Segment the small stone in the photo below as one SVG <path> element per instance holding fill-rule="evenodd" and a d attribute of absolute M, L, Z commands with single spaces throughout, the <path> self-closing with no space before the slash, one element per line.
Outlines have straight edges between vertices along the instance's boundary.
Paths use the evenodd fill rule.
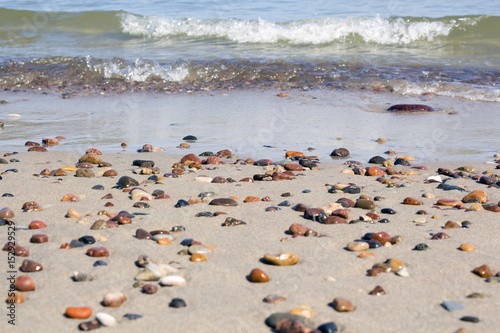
<path fill-rule="evenodd" d="M 15 216 L 13 210 L 8 207 L 7 207 L 0 209 L 0 218 L 9 219 L 13 218 Z"/>
<path fill-rule="evenodd" d="M 341 312 L 351 312 L 355 309 L 354 308 L 353 304 L 349 300 L 342 298 L 337 297 L 333 299 L 332 306 L 336 311 Z"/>
<path fill-rule="evenodd" d="M 301 316 L 293 314 L 287 313 L 274 313 L 267 318 L 266 317 L 265 324 L 271 328 L 275 328 L 280 321 L 285 320 L 292 320 L 296 321 L 300 323 L 304 323 L 305 322 L 305 318 Z"/>
<path fill-rule="evenodd" d="M 111 169 L 106 171 L 101 175 L 104 177 L 113 177 L 117 176 L 117 172 L 115 170 Z"/>
<path fill-rule="evenodd" d="M 142 318 L 143 316 L 139 314 L 132 314 L 128 313 L 124 315 L 123 316 L 123 317 L 129 320 L 134 320 Z"/>
<path fill-rule="evenodd" d="M 372 210 L 376 208 L 375 204 L 372 200 L 366 199 L 358 199 L 356 202 L 355 207 L 361 208 L 363 209 Z"/>
<path fill-rule="evenodd" d="M 247 277 L 250 282 L 259 283 L 264 283 L 269 281 L 269 276 L 262 270 L 258 268 L 254 268 Z"/>
<path fill-rule="evenodd" d="M 476 267 L 473 271 L 475 274 L 483 278 L 488 278 L 493 276 L 493 274 L 490 268 L 486 265 L 481 265 L 483 266 Z"/>
<path fill-rule="evenodd" d="M 451 221 L 447 221 L 445 225 L 444 224 L 443 229 L 462 228 L 461 227 L 458 223 Z"/>
<path fill-rule="evenodd" d="M 49 241 L 48 236 L 44 234 L 33 234 L 30 240 L 31 243 L 45 243 Z"/>
<path fill-rule="evenodd" d="M 103 299 L 103 305 L 109 307 L 120 307 L 127 299 L 127 298 L 123 293 L 119 292 L 113 292 L 105 295 Z"/>
<path fill-rule="evenodd" d="M 223 226 L 233 226 L 242 225 L 246 225 L 246 222 L 231 217 L 227 217 L 222 225 Z"/>
<path fill-rule="evenodd" d="M 79 319 L 85 319 L 89 318 L 92 314 L 92 309 L 89 307 L 68 307 L 65 312 L 65 315 L 70 318 Z"/>
<path fill-rule="evenodd" d="M 408 197 L 403 200 L 403 204 L 408 205 L 421 205 L 421 202 L 420 201 L 416 199 L 411 197 Z"/>
<path fill-rule="evenodd" d="M 78 328 L 82 331 L 89 331 L 97 329 L 101 327 L 101 324 L 96 320 L 92 320 L 84 322 L 83 322 L 78 325 Z"/>
<path fill-rule="evenodd" d="M 371 234 L 370 240 L 377 241 L 381 243 L 382 245 L 388 242 L 390 243 L 391 241 L 391 237 L 388 233 L 384 232 L 379 232 L 372 235 Z"/>
<path fill-rule="evenodd" d="M 211 200 L 209 204 L 211 205 L 224 206 L 236 206 L 238 205 L 237 201 L 231 198 L 217 198 L 219 199 L 215 199 Z"/>
<path fill-rule="evenodd" d="M 87 252 L 86 252 L 88 256 L 93 257 L 108 257 L 109 255 L 109 251 L 104 247 L 93 247 L 95 248 L 88 249 Z"/>
<path fill-rule="evenodd" d="M 347 245 L 347 248 L 349 251 L 358 252 L 364 251 L 370 248 L 369 244 L 366 242 L 352 242 Z"/>
<path fill-rule="evenodd" d="M 66 194 L 66 196 L 65 194 L 61 200 L 63 202 L 77 202 L 79 201 L 77 196 L 73 194 Z"/>
<path fill-rule="evenodd" d="M 318 329 L 319 333 L 336 333 L 338 332 L 338 328 L 336 324 L 333 322 L 327 322 L 329 323 L 325 323 L 319 326 L 318 325 L 317 331 Z"/>
<path fill-rule="evenodd" d="M 99 184 L 98 185 L 94 185 L 91 189 L 96 190 L 104 190 L 104 186 Z M 111 194 L 109 194 L 104 197 L 100 199 L 111 199 L 113 198 Z M 108 196 L 111 195 L 111 197 L 105 197 Z"/>
<path fill-rule="evenodd" d="M 384 295 L 386 294 L 385 290 L 380 286 L 376 286 L 373 290 L 369 292 L 369 295 L 376 295 L 374 296 Z"/>
<path fill-rule="evenodd" d="M 464 316 L 460 318 L 461 321 L 470 322 L 472 323 L 476 323 L 480 322 L 479 318 L 472 316 Z"/>
<path fill-rule="evenodd" d="M 92 170 L 88 169 L 78 169 L 76 172 L 75 176 L 78 177 L 90 178 L 94 178 L 95 176 L 94 172 Z"/>
<path fill-rule="evenodd" d="M 388 208 L 383 208 L 382 210 L 381 208 L 381 213 L 385 214 L 389 214 L 393 215 L 397 213 L 396 212 L 394 209 Z"/>
<path fill-rule="evenodd" d="M 186 303 L 183 299 L 179 298 L 175 298 L 169 303 L 169 307 L 176 308 L 180 308 L 188 306 L 186 304 Z"/>
<path fill-rule="evenodd" d="M 82 217 L 80 213 L 74 209 L 72 208 L 68 210 L 66 214 L 66 217 L 71 218 L 73 218 L 78 219 Z"/>
<path fill-rule="evenodd" d="M 263 300 L 263 302 L 273 304 L 275 304 L 286 301 L 287 299 L 284 297 L 276 295 L 267 295 Z"/>
<path fill-rule="evenodd" d="M 170 275 L 163 277 L 159 282 L 161 286 L 184 286 L 186 285 L 186 281 L 183 277 L 174 275 Z"/>
<path fill-rule="evenodd" d="M 20 291 L 10 291 L 7 300 L 6 298 L 6 303 L 9 304 L 20 304 L 24 303 L 25 299 L 25 295 Z"/>
<path fill-rule="evenodd" d="M 35 291 L 36 287 L 35 283 L 34 282 L 29 276 L 25 275 L 21 275 L 16 278 L 14 284 L 16 289 L 23 292 L 30 291 Z"/>
<path fill-rule="evenodd" d="M 462 303 L 450 301 L 443 301 L 441 304 L 442 307 L 448 311 L 450 311 L 451 312 L 460 310 L 465 309 L 465 307 Z"/>
<path fill-rule="evenodd" d="M 98 312 L 100 313 L 96 313 L 95 317 L 96 319 L 101 325 L 109 327 L 114 326 L 118 323 L 117 322 L 115 318 L 111 315 L 107 314 L 108 313 Z"/>
<path fill-rule="evenodd" d="M 29 225 L 29 229 L 39 229 L 46 228 L 47 226 L 44 222 L 35 220 L 37 221 L 32 221 Z"/>
<path fill-rule="evenodd" d="M 93 281 L 93 277 L 89 274 L 81 272 L 75 271 L 73 274 L 72 280 L 75 282 L 82 282 L 89 281 Z"/>
<path fill-rule="evenodd" d="M 406 267 L 402 267 L 402 268 L 394 273 L 397 275 L 403 277 L 409 277 L 409 275 L 408 271 Z"/>
<path fill-rule="evenodd" d="M 468 243 L 463 243 L 465 244 L 461 244 L 459 248 L 462 251 L 469 252 L 473 252 L 475 250 L 473 245 Z"/>
<path fill-rule="evenodd" d="M 265 254 L 263 258 L 264 261 L 271 264 L 281 266 L 286 266 L 295 265 L 299 260 L 298 256 L 294 254 L 289 252 L 284 252 L 286 253 L 282 253 L 277 256 L 270 254 Z"/>
<path fill-rule="evenodd" d="M 413 250 L 420 251 L 424 251 L 429 249 L 429 246 L 428 245 L 424 243 L 419 243 L 421 244 L 417 244 L 413 249 Z"/>
<path fill-rule="evenodd" d="M 95 261 L 93 265 L 94 267 L 101 266 L 105 266 L 109 265 L 104 261 L 102 260 L 98 260 L 96 261 Z"/>
<path fill-rule="evenodd" d="M 102 160 L 101 159 L 97 154 L 92 153 L 88 153 L 79 159 L 79 163 L 86 163 L 97 164 L 101 163 Z"/>
<path fill-rule="evenodd" d="M 21 271 L 24 272 L 38 272 L 43 270 L 43 269 L 42 265 L 32 260 L 26 259 L 25 259 L 22 264 L 20 268 Z"/>
<path fill-rule="evenodd" d="M 451 237 L 445 233 L 441 232 L 439 233 L 438 233 L 432 236 L 431 240 L 447 239 Z"/>
<path fill-rule="evenodd" d="M 132 187 L 139 186 L 139 182 L 131 177 L 127 176 L 123 176 L 118 180 L 118 184 L 123 188 L 127 188 Z"/>
<path fill-rule="evenodd" d="M 383 171 L 379 168 L 375 167 L 368 167 L 366 170 L 366 175 L 371 176 L 381 176 L 386 174 L 387 173 Z"/>
<path fill-rule="evenodd" d="M 195 253 L 191 256 L 190 261 L 195 262 L 203 262 L 208 260 L 206 256 L 200 253 Z"/>
<path fill-rule="evenodd" d="M 349 150 L 348 150 L 345 148 L 337 148 L 339 149 L 334 149 L 330 155 L 330 156 L 334 157 L 338 157 L 345 158 L 349 156 L 350 154 Z"/>

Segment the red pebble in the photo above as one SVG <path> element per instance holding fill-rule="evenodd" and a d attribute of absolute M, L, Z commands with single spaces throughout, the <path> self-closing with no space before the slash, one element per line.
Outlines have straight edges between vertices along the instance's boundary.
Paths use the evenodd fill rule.
<path fill-rule="evenodd" d="M 104 247 L 95 247 L 87 250 L 87 255 L 91 256 L 92 257 L 108 257 L 109 255 L 109 251 Z"/>
<path fill-rule="evenodd" d="M 32 221 L 29 226 L 29 229 L 39 229 L 46 228 L 47 226 L 44 222 L 36 220 L 34 221 Z"/>

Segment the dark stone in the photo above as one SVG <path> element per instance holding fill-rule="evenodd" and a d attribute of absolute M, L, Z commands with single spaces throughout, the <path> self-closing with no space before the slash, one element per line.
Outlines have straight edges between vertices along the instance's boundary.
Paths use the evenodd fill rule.
<path fill-rule="evenodd" d="M 316 220 L 317 222 L 317 218 L 321 212 L 324 212 L 324 210 L 320 208 L 309 208 L 304 211 L 304 218 L 313 220 L 314 221 Z"/>
<path fill-rule="evenodd" d="M 390 220 L 386 218 L 383 218 L 377 221 L 380 223 L 389 223 L 390 221 Z"/>
<path fill-rule="evenodd" d="M 185 200 L 181 199 L 176 203 L 175 208 L 179 208 L 189 206 L 189 203 Z"/>
<path fill-rule="evenodd" d="M 32 260 L 26 259 L 24 260 L 23 260 L 20 270 L 23 272 L 35 272 L 42 271 L 43 269 L 42 265 Z"/>
<path fill-rule="evenodd" d="M 348 186 L 344 188 L 343 187 L 342 192 L 350 194 L 357 194 L 361 192 L 361 188 L 357 186 Z"/>
<path fill-rule="evenodd" d="M 136 166 L 146 168 L 153 168 L 155 164 L 155 162 L 151 160 L 142 160 L 138 159 L 140 160 L 134 160 L 132 163 L 133 166 Z"/>
<path fill-rule="evenodd" d="M 140 228 L 136 230 L 136 235 L 135 235 L 137 239 L 152 239 L 152 235 L 147 231 L 143 229 Z"/>
<path fill-rule="evenodd" d="M 81 241 L 74 239 L 69 243 L 70 248 L 73 248 L 84 247 L 86 244 Z"/>
<path fill-rule="evenodd" d="M 186 239 L 185 239 L 181 241 L 181 245 L 186 246 L 190 246 L 193 242 L 194 240 L 192 238 L 188 238 Z"/>
<path fill-rule="evenodd" d="M 144 202 L 138 202 L 134 203 L 133 207 L 140 208 L 149 208 L 150 206 L 150 205 Z"/>
<path fill-rule="evenodd" d="M 477 323 L 480 321 L 479 318 L 472 316 L 464 316 L 460 318 L 460 320 L 468 322 Z"/>
<path fill-rule="evenodd" d="M 211 200 L 209 205 L 228 206 L 236 206 L 238 205 L 237 201 L 231 198 L 220 198 Z"/>
<path fill-rule="evenodd" d="M 266 166 L 274 164 L 272 162 L 272 161 L 265 159 L 260 159 L 262 160 L 258 160 L 254 162 L 254 165 L 259 166 Z"/>
<path fill-rule="evenodd" d="M 139 182 L 131 177 L 127 176 L 123 176 L 119 179 L 118 183 L 121 187 L 126 188 L 130 187 L 139 186 Z"/>
<path fill-rule="evenodd" d="M 278 204 L 278 206 L 283 207 L 289 207 L 291 205 L 289 201 L 286 200 Z"/>
<path fill-rule="evenodd" d="M 201 213 L 197 213 L 196 216 L 197 217 L 213 217 L 214 214 L 211 212 L 199 212 Z"/>
<path fill-rule="evenodd" d="M 427 244 L 423 243 L 420 243 L 416 245 L 413 249 L 413 250 L 420 251 L 429 250 L 429 246 Z"/>
<path fill-rule="evenodd" d="M 95 185 L 90 189 L 97 190 L 104 190 L 104 186 L 102 185 Z"/>
<path fill-rule="evenodd" d="M 86 235 L 81 237 L 80 236 L 79 241 L 85 244 L 93 244 L 95 243 L 95 239 L 94 237 L 89 235 Z"/>
<path fill-rule="evenodd" d="M 394 163 L 394 165 L 411 166 L 411 163 L 405 159 L 401 158 L 397 158 Z"/>
<path fill-rule="evenodd" d="M 338 330 L 337 325 L 333 322 L 327 322 L 329 323 L 325 323 L 317 327 L 317 331 L 318 329 L 320 333 L 334 333 L 338 332 Z"/>
<path fill-rule="evenodd" d="M 311 190 L 305 189 L 307 190 L 303 190 L 302 193 L 311 193 Z"/>
<path fill-rule="evenodd" d="M 82 331 L 89 331 L 93 330 L 98 329 L 102 326 L 101 325 L 97 320 L 93 320 L 89 321 L 81 322 L 78 326 L 78 328 Z"/>
<path fill-rule="evenodd" d="M 305 318 L 301 316 L 293 314 L 287 313 L 274 313 L 267 318 L 266 317 L 265 324 L 271 328 L 275 328 L 278 322 L 284 319 L 297 321 L 301 323 L 305 323 Z"/>
<path fill-rule="evenodd" d="M 201 157 L 207 157 L 214 156 L 214 153 L 212 152 L 204 152 L 198 155 Z"/>
<path fill-rule="evenodd" d="M 426 105 L 416 104 L 397 104 L 399 105 L 394 105 L 388 108 L 387 111 L 400 112 L 410 113 L 415 112 L 432 112 L 435 110 L 431 107 Z"/>
<path fill-rule="evenodd" d="M 106 262 L 102 260 L 98 260 L 94 262 L 93 266 L 106 266 L 108 265 L 107 262 Z"/>
<path fill-rule="evenodd" d="M 157 196 L 163 195 L 166 193 L 162 190 L 158 189 L 154 191 L 153 190 L 152 195 L 156 197 Z"/>
<path fill-rule="evenodd" d="M 10 193 L 5 193 L 1 196 L 4 197 L 14 197 L 14 195 Z"/>
<path fill-rule="evenodd" d="M 124 315 L 123 316 L 123 317 L 129 320 L 134 320 L 139 319 L 143 317 L 143 315 L 138 314 L 134 314 L 128 313 Z"/>
<path fill-rule="evenodd" d="M 369 244 L 369 248 L 378 248 L 382 246 L 381 242 L 374 240 L 366 240 L 365 242 Z"/>
<path fill-rule="evenodd" d="M 169 303 L 169 307 L 178 308 L 186 307 L 187 306 L 185 301 L 183 299 L 179 298 L 175 298 Z"/>
<path fill-rule="evenodd" d="M 48 242 L 48 236 L 44 234 L 33 234 L 30 240 L 31 243 L 44 243 Z"/>
<path fill-rule="evenodd" d="M 334 149 L 330 155 L 331 157 L 336 158 L 345 158 L 349 157 L 350 153 L 346 148 L 336 148 L 338 149 Z"/>
<path fill-rule="evenodd" d="M 185 136 L 182 140 L 189 141 L 197 141 L 197 137 L 196 137 L 193 135 L 189 135 Z"/>
<path fill-rule="evenodd" d="M 382 210 L 381 208 L 381 213 L 394 215 L 395 213 L 396 215 L 396 211 L 394 209 L 390 208 L 383 208 Z"/>
<path fill-rule="evenodd" d="M 368 163 L 373 164 L 382 164 L 387 160 L 384 157 L 380 156 L 375 156 L 371 158 L 368 162 Z"/>
<path fill-rule="evenodd" d="M 255 181 L 259 181 L 270 180 L 272 179 L 272 176 L 265 174 L 256 174 L 253 176 L 253 180 Z"/>
<path fill-rule="evenodd" d="M 291 208 L 294 210 L 300 212 L 305 212 L 307 208 L 307 206 L 301 203 L 297 204 L 293 207 Z"/>

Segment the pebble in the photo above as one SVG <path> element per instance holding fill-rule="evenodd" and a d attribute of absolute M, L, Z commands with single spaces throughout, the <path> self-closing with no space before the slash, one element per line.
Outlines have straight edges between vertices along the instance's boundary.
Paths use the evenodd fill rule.
<path fill-rule="evenodd" d="M 249 274 L 248 277 L 247 277 L 250 282 L 259 283 L 264 283 L 269 281 L 269 276 L 262 270 L 258 268 L 254 268 Z"/>
<path fill-rule="evenodd" d="M 385 214 L 389 214 L 392 215 L 396 214 L 396 211 L 394 209 L 390 208 L 383 208 L 382 210 L 381 208 L 381 213 Z"/>
<path fill-rule="evenodd" d="M 122 176 L 118 181 L 118 185 L 119 185 L 123 188 L 127 188 L 132 187 L 139 186 L 139 182 L 131 177 L 127 176 Z"/>
<path fill-rule="evenodd" d="M 402 268 L 394 273 L 397 275 L 403 277 L 409 277 L 409 275 L 408 271 L 406 267 L 402 267 Z"/>
<path fill-rule="evenodd" d="M 127 299 L 127 298 L 123 293 L 119 292 L 113 292 L 105 295 L 103 299 L 103 305 L 109 307 L 120 307 Z"/>
<path fill-rule="evenodd" d="M 203 262 L 208 260 L 206 256 L 200 253 L 195 253 L 191 256 L 190 261 L 193 262 Z"/>
<path fill-rule="evenodd" d="M 169 307 L 175 308 L 179 308 L 186 307 L 187 305 L 185 301 L 183 299 L 179 298 L 173 298 L 169 304 Z"/>
<path fill-rule="evenodd" d="M 246 222 L 231 217 L 227 217 L 223 223 L 222 222 L 222 226 L 233 226 L 242 225 L 246 225 Z"/>
<path fill-rule="evenodd" d="M 448 311 L 450 311 L 451 312 L 465 309 L 465 307 L 462 303 L 450 301 L 443 301 L 441 304 L 442 307 Z"/>
<path fill-rule="evenodd" d="M 237 201 L 231 198 L 219 198 L 211 200 L 209 204 L 211 205 L 224 206 L 236 206 L 238 205 Z"/>
<path fill-rule="evenodd" d="M 352 302 L 346 299 L 338 297 L 335 297 L 332 302 L 332 306 L 336 311 L 341 312 L 352 312 L 354 309 Z"/>
<path fill-rule="evenodd" d="M 403 200 L 403 204 L 408 205 L 421 205 L 421 202 L 420 201 L 416 199 L 411 197 L 408 197 Z"/>
<path fill-rule="evenodd" d="M 88 249 L 87 252 L 86 252 L 88 256 L 93 257 L 108 257 L 109 255 L 109 251 L 104 247 L 93 247 L 95 248 Z"/>
<path fill-rule="evenodd" d="M 92 320 L 84 322 L 83 322 L 78 325 L 78 328 L 82 331 L 89 331 L 97 329 L 101 327 L 101 324 L 96 320 Z"/>
<path fill-rule="evenodd" d="M 77 169 L 76 172 L 75 176 L 78 177 L 90 178 L 94 178 L 95 177 L 95 173 L 92 170 L 88 169 L 84 168 L 86 169 Z"/>
<path fill-rule="evenodd" d="M 95 316 L 96 319 L 101 325 L 109 327 L 114 326 L 117 324 L 117 321 L 113 316 L 106 313 L 101 312 L 97 312 Z"/>
<path fill-rule="evenodd" d="M 338 332 L 338 328 L 336 324 L 333 322 L 330 322 L 322 324 L 316 328 L 321 333 L 336 333 Z"/>
<path fill-rule="evenodd" d="M 92 309 L 89 307 L 68 307 L 67 309 L 66 307 L 65 315 L 70 318 L 79 319 L 85 319 L 89 318 L 92 314 Z"/>
<path fill-rule="evenodd" d="M 392 106 L 387 109 L 387 111 L 402 113 L 425 112 L 432 112 L 435 110 L 431 107 L 426 105 L 414 104 L 398 104 Z"/>
<path fill-rule="evenodd" d="M 35 283 L 29 276 L 25 275 L 21 275 L 16 278 L 14 284 L 16 289 L 23 292 L 30 291 L 35 291 L 36 287 Z"/>
<path fill-rule="evenodd" d="M 20 291 L 9 291 L 9 295 L 5 302 L 8 304 L 20 304 L 24 303 L 25 299 L 25 295 Z"/>
<path fill-rule="evenodd" d="M 143 317 L 143 315 L 138 314 L 134 314 L 128 313 L 124 315 L 123 316 L 123 317 L 129 320 L 134 320 L 139 319 Z"/>
<path fill-rule="evenodd" d="M 263 301 L 263 302 L 273 304 L 275 304 L 286 301 L 287 299 L 284 297 L 277 295 L 276 295 L 272 294 L 274 295 L 269 295 L 264 298 Z"/>
<path fill-rule="evenodd" d="M 374 296 L 385 295 L 386 293 L 382 286 L 376 286 L 374 289 L 369 292 L 369 295 L 376 295 Z"/>
<path fill-rule="evenodd" d="M 142 287 L 141 291 L 146 294 L 154 294 L 158 291 L 158 287 L 155 285 L 151 284 L 147 284 L 143 286 Z"/>
<path fill-rule="evenodd" d="M 473 271 L 475 274 L 483 278 L 488 278 L 493 276 L 493 274 L 491 270 L 488 266 L 484 264 L 484 265 L 476 267 Z"/>
<path fill-rule="evenodd" d="M 330 156 L 335 157 L 345 158 L 349 157 L 350 153 L 348 149 L 344 148 L 338 148 L 336 149 L 335 149 L 331 152 Z"/>
<path fill-rule="evenodd" d="M 264 261 L 271 264 L 281 266 L 286 266 L 295 265 L 299 260 L 298 256 L 290 252 L 285 252 L 276 256 L 271 254 L 265 254 L 263 258 Z"/>
<path fill-rule="evenodd" d="M 45 243 L 49 241 L 48 236 L 44 234 L 33 234 L 30 240 L 31 243 Z"/>
<path fill-rule="evenodd" d="M 424 243 L 419 243 L 421 244 L 418 244 L 412 249 L 418 251 L 422 251 L 429 250 L 429 246 L 428 245 Z"/>
<path fill-rule="evenodd" d="M 7 207 L 0 209 L 0 218 L 9 219 L 13 218 L 15 216 L 13 210 L 8 207 Z"/>
<path fill-rule="evenodd" d="M 74 218 L 79 219 L 82 217 L 80 213 L 74 209 L 72 208 L 68 210 L 66 214 L 66 217 L 70 218 Z"/>
<path fill-rule="evenodd" d="M 46 228 L 47 226 L 44 222 L 36 220 L 29 223 L 29 229 L 39 229 Z"/>
<path fill-rule="evenodd" d="M 38 272 L 43 270 L 43 266 L 37 262 L 36 262 L 32 260 L 27 259 L 23 260 L 20 270 L 23 272 Z"/>
<path fill-rule="evenodd" d="M 472 323 L 476 323 L 480 322 L 479 318 L 472 316 L 464 316 L 460 318 L 461 321 L 470 322 Z"/>
<path fill-rule="evenodd" d="M 366 199 L 358 199 L 356 202 L 355 207 L 361 208 L 363 209 L 372 210 L 376 208 L 375 204 L 372 200 Z"/>
<path fill-rule="evenodd" d="M 369 244 L 366 242 L 350 242 L 349 244 L 348 242 L 347 248 L 349 251 L 358 252 L 364 251 L 370 248 Z"/>
<path fill-rule="evenodd" d="M 268 327 L 275 328 L 278 323 L 283 320 L 292 320 L 296 321 L 300 323 L 304 323 L 305 322 L 305 318 L 301 316 L 293 314 L 287 313 L 274 313 L 270 315 L 270 316 L 266 318 L 265 323 Z"/>
<path fill-rule="evenodd" d="M 99 184 L 98 185 L 94 185 L 91 189 L 96 190 L 104 190 L 104 186 Z M 106 197 L 107 200 L 108 199 L 112 199 L 112 194 L 111 197 Z M 101 198 L 104 199 L 105 197 Z"/>
<path fill-rule="evenodd" d="M 160 282 L 159 282 L 161 286 L 184 286 L 186 285 L 186 281 L 183 277 L 174 275 L 169 275 L 162 278 L 161 278 Z"/>
<path fill-rule="evenodd" d="M 98 261 L 95 261 L 93 265 L 94 267 L 101 266 L 106 266 L 108 265 L 107 262 L 100 260 L 96 260 Z"/>
<path fill-rule="evenodd" d="M 488 197 L 487 193 L 481 190 L 476 190 L 466 195 L 462 200 L 462 202 L 467 203 L 486 203 L 488 199 Z"/>
<path fill-rule="evenodd" d="M 82 282 L 89 281 L 93 281 L 93 277 L 89 274 L 81 272 L 75 271 L 73 274 L 72 280 L 75 282 Z"/>
<path fill-rule="evenodd" d="M 431 240 L 435 240 L 446 239 L 451 238 L 446 233 L 440 232 L 438 233 L 437 233 L 431 237 Z"/>

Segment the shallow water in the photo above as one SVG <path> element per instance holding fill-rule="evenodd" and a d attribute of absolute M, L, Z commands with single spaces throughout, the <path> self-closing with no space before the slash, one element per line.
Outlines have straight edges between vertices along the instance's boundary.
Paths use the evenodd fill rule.
<path fill-rule="evenodd" d="M 163 148 L 170 154 L 200 153 L 228 148 L 242 157 L 282 159 L 285 150 L 297 150 L 306 152 L 308 147 L 315 148 L 309 154 L 318 156 L 323 161 L 329 160 L 332 149 L 344 147 L 351 151 L 351 158 L 363 162 L 390 149 L 398 152 L 415 156 L 418 162 L 455 161 L 486 161 L 499 151 L 497 123 L 493 121 L 497 112 L 496 103 L 472 102 L 443 97 L 411 98 L 385 94 L 315 90 L 306 92 L 290 91 L 288 97 L 276 97 L 276 91 L 242 91 L 169 95 L 133 93 L 123 95 L 62 98 L 57 95 L 43 95 L 31 93 L 0 93 L 0 99 L 7 100 L 7 104 L 0 105 L 0 119 L 6 123 L 1 138 L 3 151 L 25 151 L 24 143 L 28 140 L 40 142 L 42 138 L 60 136 L 67 137 L 58 146 L 48 149 L 56 151 L 75 151 L 82 155 L 87 148 L 95 147 L 106 153 L 132 153 L 147 143 Z M 439 111 L 435 113 L 409 114 L 397 114 L 384 111 L 391 105 L 400 103 L 427 104 Z M 188 151 L 177 148 L 185 135 L 195 135 L 198 139 Z M 375 141 L 380 137 L 388 140 L 384 145 Z M 19 119 L 10 118 L 6 114 L 20 114 Z M 119 146 L 125 141 L 129 147 L 124 151 Z"/>

